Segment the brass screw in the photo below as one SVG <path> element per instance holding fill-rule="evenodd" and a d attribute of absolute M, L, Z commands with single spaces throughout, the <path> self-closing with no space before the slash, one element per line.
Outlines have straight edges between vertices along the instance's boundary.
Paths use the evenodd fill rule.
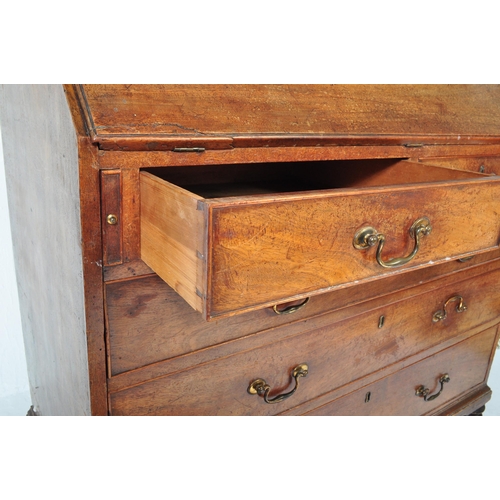
<path fill-rule="evenodd" d="M 112 225 L 116 225 L 118 222 L 118 218 L 117 216 L 113 214 L 109 214 L 106 219 L 108 224 Z"/>

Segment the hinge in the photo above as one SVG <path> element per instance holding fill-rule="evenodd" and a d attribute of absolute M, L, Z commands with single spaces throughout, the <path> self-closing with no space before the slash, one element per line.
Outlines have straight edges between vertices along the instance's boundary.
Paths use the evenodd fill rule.
<path fill-rule="evenodd" d="M 424 144 L 422 143 L 407 143 L 402 145 L 405 147 L 412 148 L 420 148 L 424 146 Z"/>
<path fill-rule="evenodd" d="M 205 152 L 205 148 L 201 147 L 177 147 L 173 149 L 173 152 L 187 153 L 185 152 L 192 153 L 190 152 L 198 153 Z"/>

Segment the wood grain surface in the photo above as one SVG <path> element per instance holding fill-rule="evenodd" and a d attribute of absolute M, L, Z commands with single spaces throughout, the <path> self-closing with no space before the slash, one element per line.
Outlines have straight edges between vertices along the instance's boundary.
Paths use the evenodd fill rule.
<path fill-rule="evenodd" d="M 369 162 L 343 162 L 279 165 L 256 178 L 253 171 L 241 165 L 230 168 L 188 169 L 162 169 L 141 173 L 144 197 L 142 214 L 142 259 L 207 319 L 266 306 L 374 278 L 495 248 L 500 230 L 498 219 L 499 178 L 471 172 L 416 163 L 385 160 Z M 433 229 L 430 235 L 422 238 L 421 248 L 415 258 L 403 268 L 384 269 L 376 261 L 374 247 L 365 251 L 355 250 L 352 242 L 357 230 L 370 225 L 387 238 L 382 258 L 386 260 L 409 255 L 415 244 L 408 230 L 416 218 L 429 217 Z M 289 189 L 292 182 L 311 191 L 278 194 L 275 189 Z M 165 178 L 176 182 L 187 189 L 168 183 Z"/>
<path fill-rule="evenodd" d="M 292 315 L 277 316 L 271 309 L 239 315 L 214 322 L 206 322 L 194 311 L 168 286 L 162 286 L 157 276 L 144 279 L 111 283 L 106 286 L 107 320 L 109 327 L 109 340 L 111 371 L 113 375 L 193 352 L 258 332 L 267 330 L 271 333 L 284 324 L 291 334 L 299 332 L 301 328 L 319 327 L 344 320 L 363 312 L 363 308 L 351 307 L 340 314 L 330 314 L 328 318 L 311 320 L 314 316 L 326 314 L 345 307 L 348 294 L 344 291 L 318 296 L 301 311 Z M 397 329 L 411 335 L 418 329 L 428 332 L 433 341 L 452 332 L 460 333 L 492 320 L 500 314 L 500 271 L 490 270 L 487 274 L 475 275 L 461 273 L 452 280 L 441 280 L 431 286 L 413 288 L 413 293 L 393 293 L 378 303 L 366 304 L 365 309 L 376 310 L 368 323 L 368 329 L 378 329 L 378 318 L 384 315 L 384 329 Z M 444 321 L 434 324 L 430 319 L 435 312 L 442 309 L 444 301 L 458 294 L 462 296 L 469 310 L 459 314 L 454 310 L 456 303 L 449 305 L 449 315 Z M 355 320 L 352 328 L 367 328 Z M 308 326 L 290 323 L 299 323 L 308 319 Z M 375 291 L 373 285 L 367 295 Z M 362 301 L 363 296 L 357 296 L 358 301 Z"/>
<path fill-rule="evenodd" d="M 308 415 L 325 416 L 345 415 L 370 416 L 413 416 L 431 414 L 454 399 L 459 397 L 484 383 L 487 376 L 489 363 L 498 327 L 494 327 L 407 368 L 338 400 L 307 413 Z M 442 393 L 433 401 L 426 401 L 415 395 L 416 388 L 423 385 L 430 390 L 429 396 L 438 393 L 440 388 L 439 379 L 446 372 L 451 380 L 444 385 Z"/>
<path fill-rule="evenodd" d="M 429 164 L 465 170 L 477 172 L 481 172 L 498 175 L 500 174 L 500 156 L 471 156 L 455 157 L 451 157 L 443 158 L 426 158 L 421 160 L 421 161 Z"/>
<path fill-rule="evenodd" d="M 101 216 L 103 251 L 103 265 L 108 266 L 121 264 L 123 261 L 122 251 L 123 243 L 123 236 L 122 231 L 123 221 L 121 208 L 122 206 L 122 176 L 120 170 L 101 171 Z M 116 224 L 111 224 L 107 221 L 108 216 L 115 216 L 116 220 Z"/>
<path fill-rule="evenodd" d="M 149 150 L 164 149 L 169 142 L 172 149 L 184 138 L 189 141 L 182 145 L 204 146 L 208 148 L 245 147 L 261 143 L 267 136 L 273 136 L 274 145 L 293 143 L 312 135 L 315 145 L 322 141 L 354 145 L 360 143 L 401 143 L 412 137 L 424 142 L 465 143 L 480 139 L 498 141 L 500 126 L 500 115 L 497 104 L 500 94 L 499 85 L 82 85 L 78 91 L 88 118 L 89 129 L 103 148 L 129 150 L 138 149 Z M 175 136 L 175 142 L 168 136 Z"/>
<path fill-rule="evenodd" d="M 358 283 L 365 279 L 377 278 L 421 266 L 425 266 L 496 247 L 499 234 L 498 204 L 500 185 L 499 180 L 464 182 L 408 186 L 361 191 L 329 193 L 322 196 L 287 197 L 256 201 L 249 199 L 212 207 L 213 235 L 209 265 L 212 270 L 208 302 L 209 316 L 213 317 L 288 298 L 295 298 L 319 291 L 326 291 L 334 286 Z M 429 217 L 433 228 L 430 235 L 422 238 L 420 249 L 415 258 L 406 266 L 392 270 L 382 268 L 375 260 L 375 247 L 365 251 L 356 250 L 352 243 L 354 235 L 362 227 L 371 226 L 386 236 L 386 245 L 382 256 L 384 260 L 408 255 L 415 246 L 407 231 L 414 221 L 423 216 Z"/>
<path fill-rule="evenodd" d="M 141 175 L 141 259 L 156 272 L 196 310 L 203 311 L 204 305 L 206 266 L 204 268 L 206 252 L 205 248 L 206 234 L 206 213 L 199 209 L 199 198 L 191 195 L 178 187 L 164 182 L 144 171 Z"/>
<path fill-rule="evenodd" d="M 99 173 L 92 167 L 93 157 L 88 138 L 81 138 L 77 132 L 82 130 L 82 124 L 77 119 L 74 126 L 63 87 L 55 85 L 3 85 L 0 89 L 0 110 L 6 174 L 23 332 L 32 401 L 39 415 L 84 415 L 107 413 L 102 286 L 94 277 L 102 270 L 101 258 L 99 198 Z M 85 227 L 80 226 L 85 217 L 91 223 Z M 88 167 L 81 170 L 82 163 Z"/>
<path fill-rule="evenodd" d="M 446 341 L 458 334 L 454 327 L 460 322 L 434 332 L 432 322 L 428 319 L 428 327 L 411 329 L 408 333 L 403 329 L 410 324 L 413 317 L 406 303 L 399 317 L 396 309 L 388 307 L 389 322 L 386 327 L 378 328 L 380 311 L 373 311 L 352 319 L 332 325 L 328 325 L 279 341 L 275 341 L 258 349 L 242 351 L 233 355 L 111 394 L 112 413 L 130 415 L 154 414 L 159 415 L 271 415 L 303 403 L 376 372 L 408 357 L 440 344 L 445 345 Z M 454 398 L 464 390 L 484 381 L 496 333 L 495 327 L 478 350 L 473 343 L 450 357 L 456 359 L 453 365 L 456 374 L 461 371 L 466 374 L 474 370 L 475 365 L 481 366 L 481 378 L 473 383 L 464 376 L 460 391 L 452 393 Z M 293 397 L 277 405 L 268 405 L 259 397 L 249 395 L 246 390 L 252 381 L 259 378 L 265 379 L 272 388 L 270 397 L 289 391 L 294 385 L 290 375 L 294 367 L 302 362 L 309 365 L 309 376 L 301 381 L 301 387 Z M 397 410 L 388 405 L 388 413 L 407 410 L 404 405 L 399 405 Z M 451 370 L 447 358 L 442 369 L 433 364 L 434 369 Z M 413 384 L 417 386 L 421 382 L 413 380 Z"/>

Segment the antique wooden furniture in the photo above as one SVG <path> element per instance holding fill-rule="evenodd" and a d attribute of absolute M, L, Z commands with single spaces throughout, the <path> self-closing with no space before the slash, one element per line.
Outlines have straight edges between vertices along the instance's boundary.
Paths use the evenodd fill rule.
<path fill-rule="evenodd" d="M 492 394 L 486 383 L 498 338 L 500 318 L 500 86 L 479 85 L 69 85 L 2 88 L 2 127 L 27 354 L 35 408 L 39 414 L 161 415 L 468 415 L 483 407 Z"/>

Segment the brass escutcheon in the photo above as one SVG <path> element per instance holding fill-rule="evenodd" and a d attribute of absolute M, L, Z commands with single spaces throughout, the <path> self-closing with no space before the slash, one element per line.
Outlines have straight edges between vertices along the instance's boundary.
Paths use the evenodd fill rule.
<path fill-rule="evenodd" d="M 421 237 L 430 234 L 432 228 L 430 221 L 427 217 L 422 217 L 414 221 L 409 231 L 410 237 L 415 240 L 414 248 L 408 256 L 397 258 L 392 258 L 387 261 L 383 261 L 382 256 L 382 252 L 386 239 L 385 235 L 381 234 L 374 228 L 369 226 L 363 228 L 356 232 L 353 241 L 354 248 L 361 250 L 366 250 L 378 244 L 376 255 L 376 259 L 379 265 L 385 268 L 391 268 L 403 266 L 412 260 L 418 252 Z"/>
<path fill-rule="evenodd" d="M 296 391 L 299 385 L 299 378 L 308 376 L 308 364 L 302 363 L 294 368 L 292 372 L 292 376 L 295 380 L 295 387 L 289 392 L 275 397 L 271 399 L 268 398 L 271 388 L 264 379 L 255 379 L 250 385 L 247 390 L 249 394 L 262 396 L 267 404 L 273 404 L 278 403 L 292 396 Z"/>

